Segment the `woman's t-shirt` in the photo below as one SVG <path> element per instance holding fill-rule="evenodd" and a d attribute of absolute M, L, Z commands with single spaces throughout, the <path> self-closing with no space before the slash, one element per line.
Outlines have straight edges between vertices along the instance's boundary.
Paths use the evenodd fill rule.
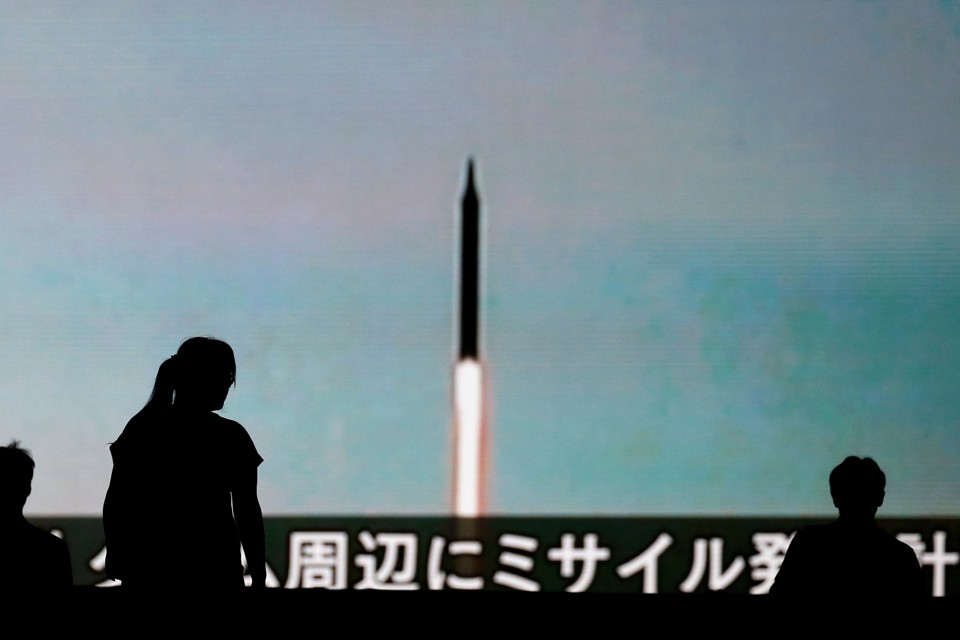
<path fill-rule="evenodd" d="M 190 412 L 172 408 L 162 412 L 134 416 L 110 450 L 115 464 L 108 503 L 105 507 L 108 571 L 113 570 L 128 584 L 234 586 L 242 582 L 239 538 L 232 510 L 232 494 L 263 460 L 246 430 L 238 423 L 211 412 Z"/>

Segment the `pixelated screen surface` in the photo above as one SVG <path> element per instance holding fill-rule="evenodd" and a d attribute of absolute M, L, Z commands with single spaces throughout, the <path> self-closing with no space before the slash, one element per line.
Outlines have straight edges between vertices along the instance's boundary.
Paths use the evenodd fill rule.
<path fill-rule="evenodd" d="M 35 454 L 37 470 L 28 513 L 98 514 L 110 476 L 109 444 L 149 396 L 157 368 L 187 336 L 210 335 L 229 341 L 238 355 L 237 383 L 222 413 L 246 425 L 261 454 L 260 499 L 267 514 L 444 514 L 451 508 L 453 378 L 457 326 L 458 215 L 467 157 L 475 158 L 482 210 L 481 360 L 485 370 L 489 511 L 498 514 L 816 515 L 833 513 L 825 478 L 846 455 L 872 455 L 888 473 L 886 515 L 956 515 L 960 458 L 960 66 L 960 8 L 948 2 L 723 3 L 243 3 L 227 2 L 7 4 L 0 7 L 0 324 L 1 437 L 18 439 Z"/>

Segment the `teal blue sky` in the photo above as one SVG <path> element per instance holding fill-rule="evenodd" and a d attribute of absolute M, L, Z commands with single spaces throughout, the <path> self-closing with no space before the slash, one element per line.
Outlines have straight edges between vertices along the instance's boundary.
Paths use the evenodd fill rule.
<path fill-rule="evenodd" d="M 951 2 L 764 2 L 287 2 L 49 3 L 0 6 L 0 399 L 3 438 L 18 438 L 34 452 L 39 467 L 29 508 L 43 514 L 97 514 L 111 469 L 107 446 L 148 397 L 157 366 L 190 335 L 214 335 L 230 341 L 238 355 L 238 384 L 222 413 L 245 424 L 262 454 L 260 499 L 267 513 L 432 514 L 449 510 L 457 209 L 466 158 L 476 158 L 484 221 L 483 347 L 490 390 L 491 510 L 503 514 L 759 515 L 831 513 L 825 476 L 845 455 L 873 455 L 888 473 L 887 515 L 958 515 L 960 448 L 960 65 L 960 8 Z"/>

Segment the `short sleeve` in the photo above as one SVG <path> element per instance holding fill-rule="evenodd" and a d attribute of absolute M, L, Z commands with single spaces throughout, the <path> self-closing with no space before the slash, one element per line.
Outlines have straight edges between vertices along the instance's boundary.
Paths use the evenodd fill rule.
<path fill-rule="evenodd" d="M 230 444 L 229 448 L 230 452 L 231 464 L 236 472 L 241 473 L 246 470 L 255 469 L 262 463 L 263 459 L 246 429 L 240 424 L 231 420 L 223 419 L 226 424 Z"/>

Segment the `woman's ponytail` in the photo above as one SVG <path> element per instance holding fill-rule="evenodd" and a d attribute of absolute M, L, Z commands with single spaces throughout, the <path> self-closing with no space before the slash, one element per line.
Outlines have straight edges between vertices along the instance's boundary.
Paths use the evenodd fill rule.
<path fill-rule="evenodd" d="M 169 408 L 173 403 L 175 390 L 177 385 L 178 376 L 177 358 L 175 354 L 163 362 L 159 367 L 152 393 L 148 401 L 141 411 L 141 413 Z"/>

